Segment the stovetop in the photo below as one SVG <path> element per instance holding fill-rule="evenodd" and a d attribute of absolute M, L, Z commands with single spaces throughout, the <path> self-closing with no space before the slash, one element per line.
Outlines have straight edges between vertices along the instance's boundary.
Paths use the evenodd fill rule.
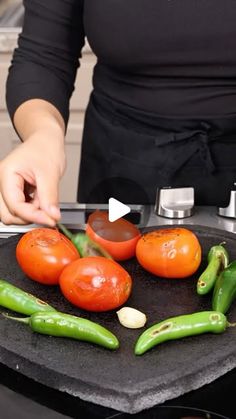
<path fill-rule="evenodd" d="M 148 227 L 160 225 L 204 225 L 210 227 L 218 228 L 229 232 L 236 233 L 236 219 L 223 217 L 218 215 L 216 207 L 210 206 L 195 206 L 192 216 L 180 219 L 175 218 L 173 219 L 161 217 L 155 214 L 154 206 L 136 205 L 130 205 L 131 212 L 128 218 L 140 227 Z M 62 215 L 61 222 L 71 229 L 85 229 L 87 218 L 89 214 L 97 209 L 100 210 L 108 210 L 108 205 L 95 204 L 62 203 L 60 206 Z M 25 226 L 19 226 L 15 225 L 7 226 L 0 222 L 0 238 L 5 238 L 9 236 L 27 231 L 37 226 L 33 224 L 29 224 Z"/>

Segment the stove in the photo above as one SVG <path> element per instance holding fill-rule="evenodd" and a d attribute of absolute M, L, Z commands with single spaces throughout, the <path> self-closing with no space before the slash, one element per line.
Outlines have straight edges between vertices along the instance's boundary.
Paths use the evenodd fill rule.
<path fill-rule="evenodd" d="M 133 415 L 124 413 L 88 402 L 48 387 L 22 375 L 19 371 L 14 371 L 4 365 L 0 365 L 0 397 L 1 419 L 13 418 L 16 414 L 18 418 L 30 419 L 39 418 L 42 414 L 46 418 L 65 418 L 69 417 L 94 419 L 101 418 L 108 419 L 143 418 L 174 419 L 193 416 L 200 418 L 215 419 L 222 417 L 233 419 L 235 415 L 235 409 L 230 406 L 234 400 L 234 391 L 236 384 L 236 372 L 235 368 L 209 384 L 181 396 L 165 402 L 143 412 Z M 131 212 L 127 217 L 140 227 L 164 226 L 173 225 L 205 226 L 215 228 L 232 233 L 236 233 L 236 220 L 232 218 L 225 218 L 218 215 L 217 207 L 195 207 L 191 216 L 180 219 L 169 219 L 157 215 L 154 206 L 131 205 Z M 85 205 L 74 203 L 65 203 L 61 205 L 62 218 L 61 222 L 71 230 L 84 229 L 89 214 L 97 209 L 108 209 L 107 205 Z M 6 226 L 0 223 L 0 238 L 5 239 L 14 235 L 25 232 L 38 226 L 32 224 L 25 226 Z"/>
<path fill-rule="evenodd" d="M 129 205 L 132 211 L 125 217 L 141 228 L 164 225 L 202 225 L 216 228 L 230 232 L 236 233 L 236 219 L 234 218 L 223 217 L 218 214 L 218 210 L 216 207 L 206 206 L 195 206 L 191 216 L 179 219 L 180 218 L 165 218 L 156 214 L 155 206 L 135 205 Z M 60 203 L 61 215 L 62 215 L 61 222 L 70 229 L 74 230 L 81 229 L 85 229 L 86 222 L 89 214 L 96 210 L 108 210 L 108 205 L 96 204 Z M 6 238 L 16 234 L 23 233 L 33 228 L 38 227 L 38 225 L 30 224 L 23 226 L 15 225 L 7 226 L 0 222 L 0 238 Z"/>

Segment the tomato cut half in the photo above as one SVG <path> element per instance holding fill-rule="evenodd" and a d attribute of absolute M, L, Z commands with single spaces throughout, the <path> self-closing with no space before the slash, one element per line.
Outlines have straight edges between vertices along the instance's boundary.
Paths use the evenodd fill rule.
<path fill-rule="evenodd" d="M 127 271 L 115 261 L 98 256 L 99 257 L 86 257 L 76 260 L 65 268 L 62 272 L 60 276 L 59 284 L 64 297 L 74 305 L 83 309 L 90 311 L 94 311 L 98 312 L 111 310 L 116 308 L 125 303 L 130 295 L 132 287 L 132 279 Z"/>
<path fill-rule="evenodd" d="M 151 273 L 161 277 L 170 278 L 184 278 L 193 275 L 199 267 L 201 262 L 201 245 L 196 235 L 191 231 L 185 228 L 165 228 L 146 233 L 140 239 L 137 244 L 136 251 L 137 258 L 141 266 Z"/>
<path fill-rule="evenodd" d="M 56 229 L 44 228 L 37 228 L 29 231 L 22 236 L 18 242 L 16 248 L 16 259 L 23 272 L 30 278 L 36 281 L 44 284 L 53 285 L 58 284 L 60 275 L 65 266 L 79 258 L 80 256 L 72 242 Z"/>
<path fill-rule="evenodd" d="M 102 246 L 115 260 L 119 261 L 123 261 L 131 258 L 135 256 L 136 245 L 141 235 L 140 231 L 137 227 L 127 220 L 121 218 L 114 222 L 110 222 L 108 218 L 108 213 L 104 211 L 96 211 L 89 216 L 86 228 L 86 232 L 89 237 L 94 241 Z"/>

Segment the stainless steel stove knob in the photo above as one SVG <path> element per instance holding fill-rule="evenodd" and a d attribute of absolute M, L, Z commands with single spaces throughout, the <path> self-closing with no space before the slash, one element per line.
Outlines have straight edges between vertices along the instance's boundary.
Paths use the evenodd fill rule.
<path fill-rule="evenodd" d="M 174 188 L 168 187 L 164 187 L 157 190 L 156 202 L 155 207 L 155 213 L 160 216 L 168 218 L 184 218 L 192 216 L 193 212 L 194 204 L 194 188 L 192 187 Z"/>
<path fill-rule="evenodd" d="M 219 207 L 218 210 L 218 215 L 225 217 L 227 217 L 236 218 L 236 190 L 231 190 L 230 197 L 230 199 L 228 207 L 223 207 L 225 208 Z M 236 186 L 236 183 L 233 184 Z"/>

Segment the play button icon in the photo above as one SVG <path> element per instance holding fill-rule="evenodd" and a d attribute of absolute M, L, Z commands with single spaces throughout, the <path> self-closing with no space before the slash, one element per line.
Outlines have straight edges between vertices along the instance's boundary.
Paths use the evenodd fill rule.
<path fill-rule="evenodd" d="M 114 198 L 110 198 L 109 201 L 109 215 L 108 217 L 110 222 L 114 222 L 119 219 L 131 212 L 131 208 Z"/>

